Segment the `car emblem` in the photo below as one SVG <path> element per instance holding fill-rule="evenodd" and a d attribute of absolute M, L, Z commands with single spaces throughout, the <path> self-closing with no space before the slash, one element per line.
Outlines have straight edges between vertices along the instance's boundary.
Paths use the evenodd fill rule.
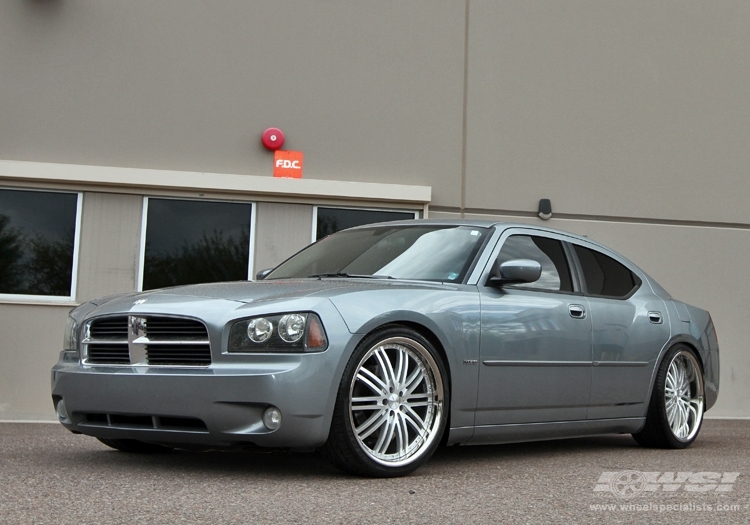
<path fill-rule="evenodd" d="M 133 306 L 136 306 L 144 303 L 148 300 L 146 299 L 138 299 L 140 300 L 136 300 L 133 304 Z"/>
<path fill-rule="evenodd" d="M 146 318 L 141 317 L 129 316 L 130 329 L 131 333 L 136 337 L 140 337 L 145 335 L 147 322 Z"/>

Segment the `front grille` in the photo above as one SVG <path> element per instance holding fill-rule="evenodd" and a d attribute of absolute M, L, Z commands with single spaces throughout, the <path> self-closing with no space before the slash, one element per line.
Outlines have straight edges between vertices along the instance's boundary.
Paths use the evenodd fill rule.
<path fill-rule="evenodd" d="M 205 366 L 211 364 L 211 358 L 210 347 L 208 344 L 202 345 L 173 345 L 162 344 L 158 345 L 147 345 L 146 349 L 147 355 L 148 363 L 154 365 L 188 365 Z"/>
<path fill-rule="evenodd" d="M 85 362 L 89 364 L 139 365 L 162 366 L 207 366 L 211 364 L 211 352 L 207 329 L 202 323 L 194 319 L 158 316 L 113 316 L 96 319 L 89 324 L 83 342 L 86 357 Z"/>
<path fill-rule="evenodd" d="M 127 343 L 123 344 L 112 344 L 90 343 L 88 346 L 88 362 L 93 363 L 130 364 L 130 357 Z"/>
<path fill-rule="evenodd" d="M 90 336 L 94 339 L 117 339 L 127 341 L 128 319 L 127 317 L 116 317 L 114 318 L 109 318 L 99 319 L 93 322 L 90 327 Z"/>
<path fill-rule="evenodd" d="M 201 323 L 192 319 L 172 318 L 163 318 L 147 318 L 147 332 L 149 339 L 153 340 L 196 339 L 207 339 L 207 334 L 205 326 Z"/>

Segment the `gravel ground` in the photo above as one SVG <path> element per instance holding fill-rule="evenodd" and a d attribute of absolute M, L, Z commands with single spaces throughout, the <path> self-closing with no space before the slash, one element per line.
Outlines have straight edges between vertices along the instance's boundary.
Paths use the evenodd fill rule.
<path fill-rule="evenodd" d="M 345 476 L 314 454 L 282 452 L 175 452 L 158 455 L 133 455 L 110 450 L 92 438 L 71 434 L 57 424 L 0 424 L 0 522 L 4 524 L 84 524 L 177 523 L 181 524 L 298 523 L 431 523 L 575 524 L 580 523 L 695 523 L 750 524 L 750 421 L 706 420 L 698 440 L 686 451 L 640 449 L 629 436 L 609 436 L 514 445 L 444 448 L 412 476 L 396 479 L 367 479 Z M 631 483 L 610 484 L 609 477 Z"/>

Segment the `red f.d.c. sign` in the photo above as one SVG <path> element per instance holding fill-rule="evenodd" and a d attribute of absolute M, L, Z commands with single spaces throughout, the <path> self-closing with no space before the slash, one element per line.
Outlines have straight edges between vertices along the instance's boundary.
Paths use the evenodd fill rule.
<path fill-rule="evenodd" d="M 303 152 L 297 151 L 276 150 L 274 154 L 274 169 L 273 173 L 274 177 L 302 178 L 304 157 Z"/>

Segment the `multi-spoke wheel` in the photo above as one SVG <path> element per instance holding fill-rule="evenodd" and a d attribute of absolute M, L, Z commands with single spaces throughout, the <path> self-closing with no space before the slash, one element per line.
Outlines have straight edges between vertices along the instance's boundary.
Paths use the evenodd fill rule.
<path fill-rule="evenodd" d="M 439 356 L 430 343 L 415 331 L 401 327 L 392 327 L 366 338 L 354 353 L 347 367 L 339 389 L 330 436 L 322 451 L 324 455 L 340 468 L 354 473 L 376 476 L 398 476 L 411 472 L 428 459 L 439 444 L 447 418 L 448 390 L 444 368 Z"/>
<path fill-rule="evenodd" d="M 683 345 L 677 345 L 668 351 L 659 369 L 644 428 L 633 436 L 641 445 L 671 448 L 684 448 L 694 441 L 700 429 L 704 411 L 704 384 L 701 366 L 692 350 Z"/>

